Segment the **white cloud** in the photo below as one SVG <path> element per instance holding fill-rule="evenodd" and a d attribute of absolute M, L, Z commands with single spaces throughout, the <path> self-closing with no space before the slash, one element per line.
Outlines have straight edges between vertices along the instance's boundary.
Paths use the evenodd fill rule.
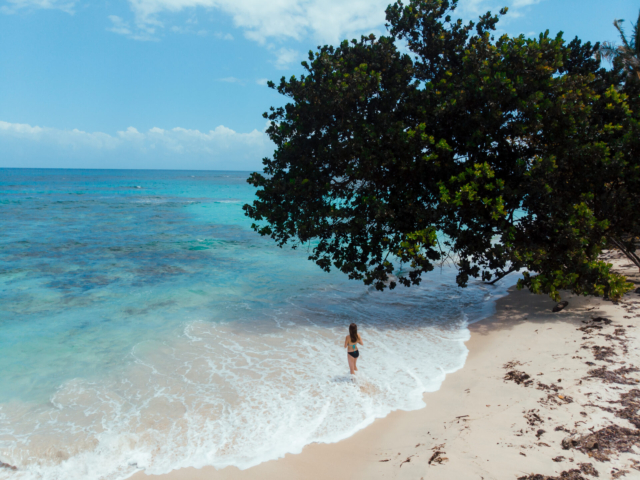
<path fill-rule="evenodd" d="M 113 166 L 116 161 L 129 168 L 144 167 L 151 161 L 169 162 L 173 167 L 189 165 L 199 168 L 259 168 L 260 160 L 271 153 L 273 146 L 265 133 L 257 130 L 246 133 L 240 133 L 221 125 L 207 132 L 179 127 L 168 129 L 154 127 L 145 132 L 138 131 L 134 126 L 113 135 L 101 132 L 87 132 L 76 129 L 67 130 L 0 121 L 0 146 L 7 154 L 0 163 L 0 167 L 26 165 L 16 162 L 26 154 L 30 158 L 24 151 L 31 152 L 34 158 L 42 159 L 51 167 L 51 157 L 56 155 L 68 161 L 78 158 L 87 161 L 97 158 L 102 162 L 99 166 Z M 13 161 L 11 165 L 3 163 Z"/>
<path fill-rule="evenodd" d="M 513 5 L 514 8 L 526 7 L 527 6 L 533 5 L 539 3 L 544 0 L 514 0 Z"/>
<path fill-rule="evenodd" d="M 261 78 L 256 80 L 256 84 L 263 86 L 266 86 L 268 81 L 268 79 L 266 78 Z"/>
<path fill-rule="evenodd" d="M 205 29 L 195 29 L 188 25 L 186 26 L 172 26 L 171 29 L 172 32 L 182 34 L 192 34 L 202 36 L 206 36 L 209 32 Z"/>
<path fill-rule="evenodd" d="M 107 31 L 126 36 L 132 39 L 142 41 L 157 41 L 158 39 L 154 36 L 155 28 L 146 25 L 145 28 L 133 28 L 130 23 L 115 15 L 111 15 L 107 17 L 111 22 L 111 27 L 107 28 Z"/>
<path fill-rule="evenodd" d="M 221 39 L 230 41 L 235 39 L 234 38 L 231 34 L 228 33 L 224 34 L 220 32 L 216 32 L 218 33 L 215 33 L 215 37 Z"/>
<path fill-rule="evenodd" d="M 111 15 L 107 18 L 112 22 L 112 26 L 106 30 L 115 33 L 128 36 L 132 34 L 129 24 L 122 19 L 122 18 L 115 15 Z"/>
<path fill-rule="evenodd" d="M 156 31 L 165 28 L 165 22 L 170 22 L 173 15 L 186 11 L 191 18 L 188 22 L 197 22 L 196 15 L 201 11 L 228 16 L 235 27 L 241 30 L 245 37 L 267 46 L 277 43 L 281 47 L 282 42 L 312 40 L 321 43 L 335 44 L 344 39 L 358 38 L 362 34 L 372 33 L 380 35 L 385 33 L 385 9 L 392 0 L 128 0 L 133 15 L 136 32 L 129 37 L 144 40 L 155 38 Z M 511 7 L 511 18 L 522 16 L 525 9 L 544 0 L 461 0 L 457 13 L 466 20 L 477 19 L 477 15 L 490 10 L 495 13 L 505 6 Z M 275 56 L 274 62 L 277 68 L 285 69 L 297 60 L 291 48 L 270 48 Z M 215 33 L 216 37 L 230 40 L 234 37 L 229 34 Z M 181 31 L 181 27 L 174 27 L 173 31 Z"/>
<path fill-rule="evenodd" d="M 9 14 L 15 13 L 19 10 L 48 9 L 55 9 L 60 10 L 73 15 L 75 5 L 79 0 L 6 0 L 7 5 L 0 7 L 1 12 Z"/>
<path fill-rule="evenodd" d="M 385 19 L 385 8 L 389 4 L 389 0 L 250 0 L 129 0 L 137 24 L 141 27 L 163 25 L 161 19 L 173 13 L 200 8 L 215 10 L 231 17 L 235 26 L 243 30 L 248 38 L 264 43 L 269 39 L 289 39 L 300 40 L 306 37 L 311 37 L 323 42 L 334 42 L 383 26 Z"/>
<path fill-rule="evenodd" d="M 391 0 L 128 0 L 138 25 L 162 25 L 161 18 L 166 18 L 169 14 L 181 12 L 186 10 L 195 11 L 199 8 L 215 11 L 230 16 L 235 26 L 243 30 L 246 37 L 265 44 L 268 40 L 275 40 L 312 38 L 321 42 L 334 43 L 356 37 L 363 33 L 379 33 L 384 30 L 385 10 Z M 538 3 L 543 0 L 460 0 L 459 11 L 462 15 L 483 13 L 488 10 L 497 11 L 504 6 L 510 6 L 515 10 Z"/>
<path fill-rule="evenodd" d="M 276 68 L 281 69 L 286 69 L 290 67 L 295 61 L 300 59 L 301 55 L 298 51 L 292 49 L 286 48 L 281 48 L 275 52 L 276 54 L 275 64 Z"/>
<path fill-rule="evenodd" d="M 87 147 L 101 149 L 109 149 L 114 148 L 117 144 L 117 139 L 107 134 L 100 132 L 88 133 L 77 129 L 69 130 L 58 130 L 50 128 L 0 121 L 0 136 L 18 138 L 36 142 L 53 144 L 74 149 L 83 147 Z"/>
<path fill-rule="evenodd" d="M 523 9 L 530 6 L 540 3 L 545 0 L 512 0 L 508 1 L 504 0 L 461 0 L 458 13 L 465 18 L 474 20 L 477 15 L 486 13 L 488 10 L 495 14 L 503 7 L 509 7 L 509 13 L 506 19 L 519 17 L 524 14 Z"/>
<path fill-rule="evenodd" d="M 262 43 L 270 39 L 288 39 L 299 40 L 310 38 L 327 43 L 335 43 L 347 38 L 353 38 L 365 33 L 380 33 L 384 31 L 385 9 L 392 0 L 128 0 L 134 15 L 134 29 L 118 17 L 132 34 L 121 33 L 115 26 L 108 30 L 140 40 L 149 40 L 156 30 L 165 26 L 161 18 L 184 11 L 190 11 L 194 14 L 199 8 L 218 12 L 230 16 L 235 26 L 243 30 L 246 37 Z M 0 7 L 2 13 L 14 13 L 19 10 L 48 9 L 58 9 L 72 14 L 79 0 L 5 0 L 6 5 Z M 504 5 L 511 6 L 518 17 L 518 9 L 539 3 L 544 0 L 460 0 L 459 11 L 470 14 L 482 13 L 487 10 L 496 11 Z M 214 36 L 232 41 L 233 36 L 227 33 Z M 185 32 L 203 34 L 204 30 L 190 31 Z M 193 16 L 187 23 L 198 23 Z"/>

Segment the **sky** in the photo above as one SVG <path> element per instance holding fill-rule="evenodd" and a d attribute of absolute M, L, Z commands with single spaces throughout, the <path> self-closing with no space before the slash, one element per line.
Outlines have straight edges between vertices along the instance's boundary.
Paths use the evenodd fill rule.
<path fill-rule="evenodd" d="M 301 64 L 310 49 L 371 33 L 384 34 L 384 13 L 388 0 L 0 0 L 0 168 L 119 168 L 219 170 L 260 170 L 262 158 L 273 153 L 273 146 L 264 131 L 267 123 L 262 114 L 271 106 L 280 106 L 287 100 L 266 86 L 266 81 L 303 73 Z M 638 18 L 638 0 L 461 0 L 456 14 L 466 20 L 507 5 L 510 13 L 499 22 L 499 33 L 535 35 L 549 28 L 551 35 L 563 30 L 566 40 L 578 36 L 585 41 L 618 41 L 613 19 L 623 18 L 628 26 Z"/>

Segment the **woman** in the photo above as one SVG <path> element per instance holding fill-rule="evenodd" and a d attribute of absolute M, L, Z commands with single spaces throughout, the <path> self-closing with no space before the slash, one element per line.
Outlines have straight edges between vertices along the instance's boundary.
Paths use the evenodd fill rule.
<path fill-rule="evenodd" d="M 346 336 L 345 340 L 344 347 L 347 348 L 349 368 L 350 368 L 350 373 L 353 374 L 358 370 L 356 365 L 359 354 L 357 344 L 363 345 L 362 340 L 357 331 L 357 325 L 353 322 L 349 327 L 349 335 Z"/>

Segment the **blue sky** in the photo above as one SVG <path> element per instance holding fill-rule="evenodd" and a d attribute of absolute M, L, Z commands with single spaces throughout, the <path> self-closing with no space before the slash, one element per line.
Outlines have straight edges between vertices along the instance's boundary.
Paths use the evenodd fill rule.
<path fill-rule="evenodd" d="M 97 168 L 158 168 L 242 170 L 260 169 L 262 157 L 269 155 L 273 148 L 263 131 L 266 124 L 261 115 L 271 105 L 280 105 L 284 100 L 265 86 L 266 81 L 303 72 L 299 64 L 314 47 L 371 32 L 384 33 L 384 10 L 389 0 L 0 0 L 0 167 Z M 640 5 L 634 0 L 460 0 L 459 16 L 468 20 L 485 11 L 508 6 L 511 12 L 499 24 L 502 33 L 533 35 L 548 28 L 552 34 L 562 30 L 568 40 L 576 35 L 587 41 L 618 40 L 612 19 L 625 18 L 628 25 L 637 18 Z"/>

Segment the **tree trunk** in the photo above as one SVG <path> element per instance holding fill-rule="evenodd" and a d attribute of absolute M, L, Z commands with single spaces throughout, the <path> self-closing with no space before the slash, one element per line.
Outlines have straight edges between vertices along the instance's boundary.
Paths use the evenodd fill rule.
<path fill-rule="evenodd" d="M 633 252 L 626 248 L 624 244 L 621 240 L 611 237 L 610 239 L 613 245 L 624 253 L 627 258 L 633 262 L 637 266 L 640 272 L 640 257 Z"/>

